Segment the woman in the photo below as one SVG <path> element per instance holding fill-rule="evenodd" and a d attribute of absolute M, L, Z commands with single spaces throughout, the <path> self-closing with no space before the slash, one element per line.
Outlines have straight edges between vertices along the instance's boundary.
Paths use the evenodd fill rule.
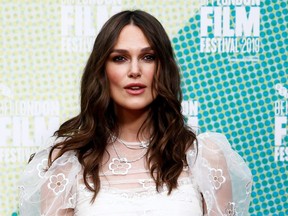
<path fill-rule="evenodd" d="M 181 111 L 181 95 L 179 71 L 174 58 L 172 49 L 168 36 L 159 21 L 146 12 L 137 10 L 120 12 L 109 19 L 103 27 L 96 39 L 93 50 L 85 68 L 81 85 L 81 110 L 79 115 L 65 122 L 55 134 L 56 139 L 51 147 L 37 153 L 28 166 L 20 187 L 22 191 L 20 209 L 21 215 L 81 215 L 124 215 L 190 216 L 199 215 L 246 215 L 249 205 L 251 182 L 250 171 L 240 157 L 232 150 L 224 135 L 213 133 L 201 134 L 197 137 L 185 124 Z"/>

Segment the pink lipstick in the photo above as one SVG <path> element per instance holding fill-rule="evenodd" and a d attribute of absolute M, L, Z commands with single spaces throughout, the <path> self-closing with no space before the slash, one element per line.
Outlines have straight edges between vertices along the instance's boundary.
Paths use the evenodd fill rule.
<path fill-rule="evenodd" d="M 128 94 L 134 95 L 138 95 L 144 93 L 145 89 L 147 86 L 143 84 L 139 83 L 131 83 L 127 85 L 124 88 Z"/>

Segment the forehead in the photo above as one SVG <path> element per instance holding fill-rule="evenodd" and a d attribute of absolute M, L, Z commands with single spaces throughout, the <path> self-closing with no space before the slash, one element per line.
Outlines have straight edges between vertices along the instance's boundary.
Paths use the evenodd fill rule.
<path fill-rule="evenodd" d="M 147 38 L 144 34 L 142 30 L 138 27 L 134 25 L 130 24 L 128 25 L 126 25 L 121 31 L 114 47 L 115 49 L 122 48 L 126 48 L 145 47 L 150 46 L 150 45 Z"/>

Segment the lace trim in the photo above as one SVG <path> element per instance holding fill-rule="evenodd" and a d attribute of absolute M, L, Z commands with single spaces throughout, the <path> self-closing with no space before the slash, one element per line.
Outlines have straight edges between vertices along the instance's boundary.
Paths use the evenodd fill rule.
<path fill-rule="evenodd" d="M 107 193 L 111 194 L 116 195 L 123 198 L 130 199 L 134 199 L 152 196 L 156 195 L 167 196 L 168 190 L 167 186 L 162 187 L 159 192 L 156 191 L 155 184 L 153 180 L 151 179 L 139 179 L 143 187 L 139 188 L 131 189 L 123 189 L 113 188 L 109 186 L 105 185 L 101 185 L 100 193 Z M 189 177 L 184 177 L 178 180 L 178 188 L 172 191 L 172 192 L 174 196 L 179 195 L 185 200 L 189 200 L 193 198 L 192 194 L 196 192 L 199 193 L 198 189 L 194 183 L 193 178 Z M 93 195 L 91 191 L 86 188 L 85 184 L 81 183 L 78 188 L 78 192 L 89 198 Z M 182 189 L 182 187 L 189 186 L 189 185 L 195 189 L 193 190 L 190 189 L 186 190 Z"/>
<path fill-rule="evenodd" d="M 149 173 L 149 170 L 145 169 L 137 169 L 135 170 L 129 170 L 129 174 L 136 174 Z M 114 176 L 116 174 L 114 174 L 109 170 L 106 171 L 99 174 L 100 177 L 110 176 Z"/>

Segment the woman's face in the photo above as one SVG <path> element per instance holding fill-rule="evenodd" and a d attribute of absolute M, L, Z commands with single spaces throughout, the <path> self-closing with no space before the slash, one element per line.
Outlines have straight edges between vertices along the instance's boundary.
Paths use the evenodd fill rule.
<path fill-rule="evenodd" d="M 119 109 L 132 111 L 143 110 L 149 106 L 153 100 L 155 95 L 155 90 L 152 89 L 153 78 L 156 70 L 156 57 L 155 52 L 151 47 L 141 29 L 133 25 L 128 25 L 123 28 L 109 57 L 106 63 L 106 72 L 110 87 L 110 93 L 111 97 L 114 102 L 116 110 L 120 111 Z"/>

